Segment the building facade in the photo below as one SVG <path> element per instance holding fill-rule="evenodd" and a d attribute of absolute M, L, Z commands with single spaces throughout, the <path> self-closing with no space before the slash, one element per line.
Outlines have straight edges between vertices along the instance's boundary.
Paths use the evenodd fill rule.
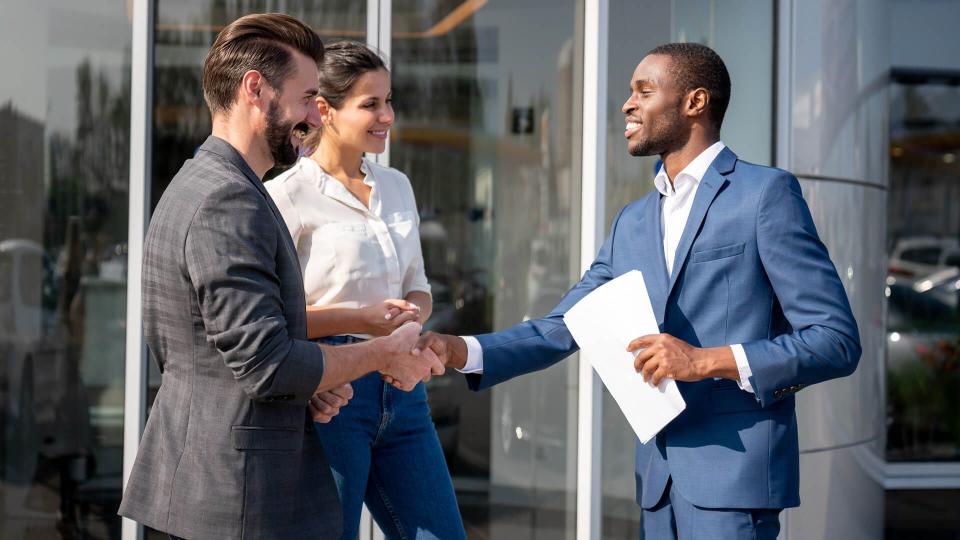
<path fill-rule="evenodd" d="M 411 177 L 420 210 L 422 244 L 435 305 L 428 328 L 461 335 L 491 331 L 549 311 L 592 259 L 616 211 L 652 189 L 658 160 L 626 155 L 621 110 L 633 68 L 647 50 L 670 40 L 709 44 L 726 60 L 734 87 L 721 138 L 744 160 L 786 168 L 797 176 L 859 321 L 864 354 L 855 375 L 806 389 L 798 395 L 803 505 L 781 516 L 785 539 L 906 537 L 960 531 L 949 510 L 960 504 L 960 189 L 957 184 L 960 148 L 960 62 L 941 52 L 960 8 L 943 0 L 673 0 L 669 2 L 625 0 L 104 0 L 92 3 L 14 0 L 0 20 L 0 63 L 11 75 L 0 85 L 0 330 L 0 537 L 135 538 L 154 534 L 116 516 L 123 482 L 161 377 L 145 351 L 140 328 L 139 269 L 143 235 L 152 209 L 174 174 L 210 132 L 210 118 L 202 99 L 199 66 L 219 29 L 243 14 L 278 10 L 303 19 L 327 40 L 354 39 L 375 45 L 391 63 L 397 119 L 386 154 L 374 157 Z M 576 356 L 543 372 L 472 394 L 457 375 L 434 379 L 428 385 L 431 408 L 470 538 L 637 538 L 641 513 L 634 502 L 633 432 L 588 365 Z M 366 517 L 363 540 L 380 535 Z"/>

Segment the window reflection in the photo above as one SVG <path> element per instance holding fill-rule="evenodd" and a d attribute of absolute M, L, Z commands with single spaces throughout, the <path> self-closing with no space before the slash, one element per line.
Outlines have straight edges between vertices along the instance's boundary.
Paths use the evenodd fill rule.
<path fill-rule="evenodd" d="M 220 30 L 232 21 L 247 14 L 280 11 L 306 22 L 328 43 L 340 39 L 366 40 L 366 2 L 347 0 L 295 0 L 278 5 L 268 0 L 243 1 L 239 0 L 158 0 L 156 4 L 154 93 L 155 97 L 152 164 L 152 207 L 156 204 L 169 183 L 186 159 L 190 158 L 211 132 L 210 115 L 203 98 L 201 79 L 203 59 Z M 268 178 L 280 172 L 270 171 Z"/>
<path fill-rule="evenodd" d="M 427 272 L 433 288 L 434 312 L 427 326 L 437 331 L 470 334 L 505 328 L 525 318 L 545 315 L 576 278 L 579 226 L 574 202 L 578 197 L 580 47 L 575 41 L 577 2 L 439 1 L 393 2 L 392 38 L 393 83 L 397 122 L 392 134 L 391 165 L 410 175 L 421 212 L 421 235 Z M 432 413 L 453 477 L 470 537 L 519 538 L 572 536 L 574 531 L 576 438 L 576 362 L 572 361 L 483 393 L 469 393 L 461 376 L 452 375 L 431 380 L 429 390 Z M 194 2 L 163 0 L 157 2 L 153 174 L 154 204 L 180 166 L 210 132 L 209 115 L 201 98 L 200 65 L 220 26 L 246 13 L 278 9 L 270 2 Z M 282 11 L 311 23 L 324 39 L 363 39 L 366 28 L 366 2 L 316 0 L 284 4 Z M 151 364 L 150 388 L 158 388 L 159 375 Z"/>
<path fill-rule="evenodd" d="M 0 23 L 0 63 L 18 75 L 0 89 L 0 122 L 5 134 L 0 140 L 0 417 L 0 538 L 91 537 L 118 538 L 121 524 L 115 513 L 120 499 L 122 460 L 129 130 L 130 24 L 124 2 L 103 2 L 94 6 L 78 6 L 71 2 L 46 2 L 42 11 L 28 3 L 18 2 L 6 7 Z"/>
<path fill-rule="evenodd" d="M 393 134 L 390 163 L 410 176 L 421 212 L 421 235 L 427 271 L 434 293 L 434 313 L 427 326 L 437 331 L 470 334 L 506 328 L 522 320 L 547 314 L 576 278 L 579 226 L 572 201 L 578 199 L 576 162 L 579 146 L 579 46 L 575 40 L 577 2 L 518 2 L 393 1 L 393 88 L 397 118 Z M 567 361 L 544 372 L 529 375 L 481 393 L 470 393 L 460 376 L 433 379 L 429 384 L 430 405 L 452 475 L 469 537 L 503 538 L 572 537 L 575 517 L 576 407 L 576 361 Z"/>
<path fill-rule="evenodd" d="M 928 461 L 960 459 L 960 381 L 960 215 L 956 202 L 960 199 L 960 163 L 955 159 L 960 151 L 960 109 L 957 105 L 959 74 L 895 71 L 891 95 L 891 157 L 888 214 L 889 240 L 889 273 L 886 290 L 888 316 L 887 327 L 887 380 L 888 414 L 887 457 L 889 461 Z"/>

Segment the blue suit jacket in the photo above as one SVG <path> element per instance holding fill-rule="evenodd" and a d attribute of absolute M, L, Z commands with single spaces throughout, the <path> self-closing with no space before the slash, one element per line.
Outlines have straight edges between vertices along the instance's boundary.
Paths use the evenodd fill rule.
<path fill-rule="evenodd" d="M 552 312 L 542 319 L 527 321 L 501 332 L 477 336 L 483 350 L 483 374 L 467 376 L 472 389 L 481 389 L 522 374 L 546 368 L 578 349 L 561 318 L 568 308 L 604 282 L 632 270 L 642 271 L 661 330 L 700 348 L 742 343 L 751 367 L 754 395 L 742 390 L 732 381 L 711 379 L 678 385 L 688 407 L 654 439 L 636 449 L 637 499 L 645 509 L 657 504 L 670 477 L 686 500 L 706 508 L 781 508 L 799 505 L 799 458 L 794 393 L 805 386 L 853 373 L 861 353 L 858 330 L 839 277 L 817 232 L 795 176 L 784 171 L 740 161 L 730 149 L 724 149 L 710 166 L 700 184 L 676 254 L 672 276 L 667 274 L 662 246 L 660 194 L 655 191 L 621 209 L 592 266 Z"/>

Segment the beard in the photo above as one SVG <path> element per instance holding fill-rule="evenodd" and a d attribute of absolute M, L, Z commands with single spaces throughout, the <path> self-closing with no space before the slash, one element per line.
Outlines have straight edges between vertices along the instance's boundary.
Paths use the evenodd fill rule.
<path fill-rule="evenodd" d="M 267 112 L 266 123 L 266 138 L 275 166 L 284 167 L 289 167 L 296 163 L 299 156 L 298 149 L 291 143 L 290 138 L 296 128 L 306 133 L 310 128 L 304 123 L 295 123 L 291 121 L 285 121 L 281 116 L 279 97 L 271 101 Z"/>
<path fill-rule="evenodd" d="M 681 147 L 687 138 L 687 134 L 680 117 L 679 108 L 669 110 L 655 119 L 650 126 L 649 135 L 639 141 L 628 143 L 628 153 L 635 157 L 655 155 L 661 155 Z"/>

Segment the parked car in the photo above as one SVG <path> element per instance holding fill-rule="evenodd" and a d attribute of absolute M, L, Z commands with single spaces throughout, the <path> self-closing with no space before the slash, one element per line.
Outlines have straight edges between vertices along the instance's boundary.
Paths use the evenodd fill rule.
<path fill-rule="evenodd" d="M 897 277 L 916 278 L 932 274 L 950 267 L 960 267 L 960 243 L 957 239 L 928 236 L 915 236 L 901 239 L 896 243 L 891 253 L 889 263 L 889 270 L 890 274 Z"/>

